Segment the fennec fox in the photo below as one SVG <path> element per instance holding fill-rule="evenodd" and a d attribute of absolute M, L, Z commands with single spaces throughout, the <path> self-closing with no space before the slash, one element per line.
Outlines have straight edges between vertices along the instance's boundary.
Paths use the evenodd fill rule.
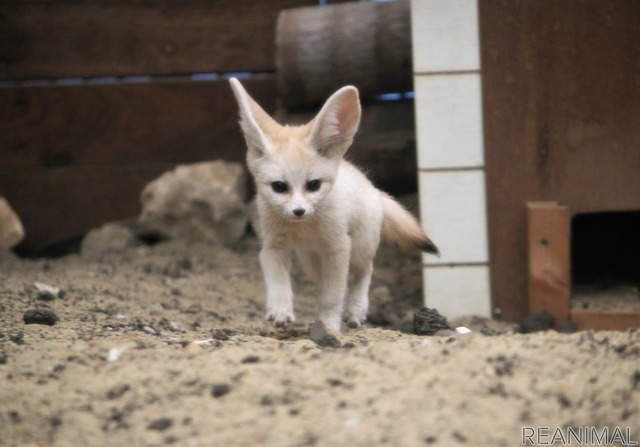
<path fill-rule="evenodd" d="M 365 323 L 368 307 L 368 293 L 373 267 L 373 259 L 382 236 L 404 247 L 415 246 L 429 253 L 438 254 L 438 248 L 425 234 L 414 217 L 390 196 L 374 187 L 362 172 L 343 158 L 357 131 L 361 114 L 358 91 L 354 86 L 343 87 L 331 96 L 314 119 L 304 126 L 282 126 L 275 122 L 248 94 L 236 78 L 229 80 L 240 109 L 240 124 L 248 147 L 247 158 L 248 167 L 255 180 L 257 191 L 257 203 L 262 247 L 259 258 L 266 286 L 266 319 L 279 326 L 294 321 L 293 296 L 290 276 L 292 252 L 296 253 L 306 273 L 321 284 L 319 318 L 330 330 L 339 331 L 343 320 L 350 327 L 357 327 Z"/>

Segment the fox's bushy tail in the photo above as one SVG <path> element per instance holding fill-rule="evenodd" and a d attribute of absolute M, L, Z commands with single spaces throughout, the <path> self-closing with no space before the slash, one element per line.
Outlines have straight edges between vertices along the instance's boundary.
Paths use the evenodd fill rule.
<path fill-rule="evenodd" d="M 397 202 L 388 194 L 381 192 L 384 212 L 384 216 L 382 224 L 382 234 L 383 238 L 393 241 L 403 248 L 415 247 L 432 254 L 436 255 L 440 254 L 437 247 L 426 235 L 418 222 L 413 215 Z"/>

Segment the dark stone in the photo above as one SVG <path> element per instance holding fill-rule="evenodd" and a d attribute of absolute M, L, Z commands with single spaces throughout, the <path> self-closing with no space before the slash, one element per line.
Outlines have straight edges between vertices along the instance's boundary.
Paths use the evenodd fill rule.
<path fill-rule="evenodd" d="M 23 320 L 25 324 L 31 324 L 54 325 L 57 321 L 58 317 L 53 310 L 47 307 L 39 307 L 34 309 L 30 309 L 25 312 L 23 316 Z"/>
<path fill-rule="evenodd" d="M 107 393 L 107 398 L 110 399 L 115 399 L 120 397 L 127 392 L 130 388 L 131 387 L 127 384 L 119 384 L 110 389 Z"/>
<path fill-rule="evenodd" d="M 229 384 L 223 383 L 217 383 L 219 384 L 215 384 L 212 386 L 211 393 L 212 397 L 217 398 L 221 397 L 227 394 L 231 391 L 231 387 Z"/>
<path fill-rule="evenodd" d="M 41 290 L 43 291 L 38 291 L 36 298 L 37 300 L 46 301 L 51 301 L 55 300 L 56 296 L 54 294 L 47 290 Z"/>
<path fill-rule="evenodd" d="M 147 428 L 151 430 L 162 431 L 163 431 L 169 428 L 173 425 L 173 420 L 170 418 L 163 417 L 150 422 Z"/>
<path fill-rule="evenodd" d="M 225 331 L 221 330 L 217 330 L 212 333 L 212 338 L 217 339 L 215 340 L 225 341 L 229 340 L 229 336 Z"/>
<path fill-rule="evenodd" d="M 531 333 L 535 332 L 548 330 L 554 327 L 555 322 L 555 318 L 547 312 L 543 310 L 543 312 L 534 313 L 527 316 L 520 322 L 519 329 L 519 333 Z"/>
<path fill-rule="evenodd" d="M 423 307 L 414 314 L 414 333 L 418 335 L 434 335 L 439 331 L 443 330 L 456 331 L 453 327 L 449 325 L 447 319 L 438 312 L 437 309 L 432 309 L 425 307 Z"/>
<path fill-rule="evenodd" d="M 260 361 L 260 356 L 250 355 L 242 359 L 242 363 L 244 364 L 255 363 L 259 363 Z"/>

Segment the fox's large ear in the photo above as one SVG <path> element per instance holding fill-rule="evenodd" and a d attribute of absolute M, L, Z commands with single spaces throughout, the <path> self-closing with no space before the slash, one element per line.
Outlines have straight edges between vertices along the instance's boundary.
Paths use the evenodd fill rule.
<path fill-rule="evenodd" d="M 254 155 L 262 155 L 269 151 L 269 141 L 267 135 L 278 125 L 249 95 L 238 80 L 235 78 L 231 78 L 230 83 L 235 97 L 238 103 L 240 111 L 240 123 L 249 151 L 254 153 Z"/>
<path fill-rule="evenodd" d="M 311 124 L 310 143 L 321 155 L 330 158 L 338 156 L 342 157 L 351 144 L 358 128 L 361 112 L 358 91 L 354 86 L 346 86 L 334 93 L 326 102 Z"/>

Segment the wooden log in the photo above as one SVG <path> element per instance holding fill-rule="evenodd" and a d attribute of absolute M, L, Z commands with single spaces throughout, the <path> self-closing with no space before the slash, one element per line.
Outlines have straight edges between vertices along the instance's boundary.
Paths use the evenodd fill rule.
<path fill-rule="evenodd" d="M 378 102 L 365 105 L 362 110 L 362 116 L 360 126 L 352 145 L 346 153 L 345 158 L 364 170 L 375 185 L 392 194 L 414 193 L 417 189 L 417 173 L 415 125 L 413 101 L 397 101 L 395 102 Z M 317 111 L 287 111 L 280 109 L 275 117 L 277 121 L 284 124 L 303 124 L 312 119 Z"/>
<path fill-rule="evenodd" d="M 575 324 L 578 330 L 618 330 L 618 331 L 636 328 L 640 328 L 640 311 L 607 309 L 606 310 L 578 309 L 572 309 L 570 314 L 571 322 Z"/>
<path fill-rule="evenodd" d="M 546 312 L 554 316 L 556 324 L 569 321 L 570 307 L 570 226 L 568 209 L 551 202 L 529 202 L 527 206 L 528 230 L 529 286 L 529 313 Z"/>
<path fill-rule="evenodd" d="M 308 7 L 282 11 L 278 18 L 276 34 L 276 60 L 279 94 L 285 106 L 290 107 L 315 104 L 323 101 L 336 89 L 349 83 L 359 88 L 362 97 L 367 98 L 377 94 L 392 92 L 404 92 L 413 90 L 411 62 L 410 6 L 408 0 L 385 3 L 368 2 L 340 4 L 322 7 Z"/>
<path fill-rule="evenodd" d="M 0 1 L 0 79 L 49 78 L 142 75 L 169 75 L 205 72 L 256 71 L 273 71 L 275 67 L 274 34 L 278 11 L 284 8 L 317 4 L 315 0 L 193 0 L 188 2 L 171 0 L 147 1 L 69 1 L 46 0 L 42 1 Z"/>

